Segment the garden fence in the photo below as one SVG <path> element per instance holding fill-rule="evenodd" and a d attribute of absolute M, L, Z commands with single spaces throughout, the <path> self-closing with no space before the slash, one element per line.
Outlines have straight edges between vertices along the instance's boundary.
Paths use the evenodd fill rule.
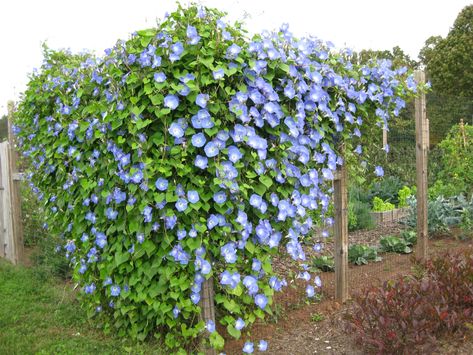
<path fill-rule="evenodd" d="M 21 202 L 19 190 L 19 185 L 20 175 L 17 171 L 16 160 L 16 154 L 10 127 L 9 131 L 8 140 L 0 143 L 0 257 L 6 258 L 15 264 L 19 263 L 22 257 L 23 249 L 23 229 L 21 215 Z M 11 115 L 13 111 L 13 106 L 9 103 L 9 121 L 11 121 Z"/>

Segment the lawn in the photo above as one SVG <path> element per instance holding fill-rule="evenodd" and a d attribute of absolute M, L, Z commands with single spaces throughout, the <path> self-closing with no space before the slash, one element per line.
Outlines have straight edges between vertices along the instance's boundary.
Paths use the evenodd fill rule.
<path fill-rule="evenodd" d="M 106 336 L 101 329 L 96 328 L 88 321 L 85 313 L 75 299 L 73 285 L 54 278 L 40 269 L 12 265 L 0 259 L 0 316 L 0 354 L 125 354 L 129 353 L 138 354 L 159 354 L 159 345 L 150 343 L 142 344 L 136 344 L 111 336 Z"/>

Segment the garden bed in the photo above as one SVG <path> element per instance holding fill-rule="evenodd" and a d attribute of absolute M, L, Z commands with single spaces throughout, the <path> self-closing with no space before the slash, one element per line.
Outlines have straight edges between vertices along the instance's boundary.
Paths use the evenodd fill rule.
<path fill-rule="evenodd" d="M 376 224 L 377 225 L 394 222 L 399 221 L 407 217 L 409 213 L 409 208 L 405 207 L 406 208 L 397 208 L 392 210 L 379 212 L 371 212 L 371 215 L 373 219 Z"/>
<path fill-rule="evenodd" d="M 304 294 L 303 282 L 299 280 L 294 282 L 276 297 L 282 308 L 276 312 L 271 322 L 255 324 L 252 329 L 252 340 L 264 339 L 269 342 L 268 354 L 364 354 L 365 352 L 357 348 L 353 340 L 343 332 L 342 314 L 348 309 L 350 301 L 344 306 L 334 300 L 334 273 L 326 272 L 320 274 L 323 281 L 322 298 L 321 302 L 308 302 Z M 400 275 L 406 275 L 411 271 L 412 263 L 412 255 L 384 254 L 381 262 L 360 266 L 349 266 L 349 289 L 352 294 L 371 284 L 378 284 L 384 281 L 391 280 Z M 473 247 L 473 241 L 461 241 L 451 237 L 430 241 L 429 256 L 437 255 L 447 251 L 464 250 Z M 458 339 L 445 339 L 439 346 L 446 351 L 440 351 L 441 354 L 470 354 L 473 349 L 472 339 L 465 339 L 465 343 Z M 239 354 L 245 338 L 239 340 L 227 339 L 225 350 L 227 354 Z M 291 269 L 291 261 L 279 260 L 275 267 L 280 267 L 286 264 L 286 269 Z"/>

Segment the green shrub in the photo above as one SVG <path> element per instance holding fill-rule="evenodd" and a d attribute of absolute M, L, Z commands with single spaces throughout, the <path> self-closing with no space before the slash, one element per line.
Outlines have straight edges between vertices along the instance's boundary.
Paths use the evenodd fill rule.
<path fill-rule="evenodd" d="M 368 264 L 370 260 L 371 261 L 381 261 L 381 257 L 377 256 L 377 249 L 373 247 L 366 245 L 359 244 L 349 245 L 348 254 L 348 258 L 349 262 L 358 265 Z"/>
<path fill-rule="evenodd" d="M 375 225 L 374 221 L 371 215 L 371 207 L 369 203 L 369 197 L 367 192 L 360 187 L 356 186 L 351 186 L 349 189 L 348 219 L 348 227 L 350 231 L 353 231 L 363 229 L 372 229 Z"/>
<path fill-rule="evenodd" d="M 395 205 L 392 203 L 385 201 L 378 197 L 374 197 L 373 200 L 373 211 L 377 212 L 381 212 L 390 211 L 394 209 L 395 209 Z"/>
<path fill-rule="evenodd" d="M 438 144 L 439 154 L 438 168 L 434 177 L 435 182 L 432 189 L 432 197 L 442 196 L 449 197 L 463 194 L 470 195 L 473 191 L 473 127 L 467 124 L 462 127 L 459 125 L 454 125 L 445 139 Z"/>
<path fill-rule="evenodd" d="M 396 176 L 388 176 L 383 178 L 379 181 L 377 181 L 372 184 L 369 192 L 370 200 L 371 201 L 376 197 L 377 197 L 384 201 L 389 202 L 395 205 L 399 204 L 399 199 L 398 192 L 402 189 L 405 184 Z"/>
<path fill-rule="evenodd" d="M 7 116 L 3 116 L 1 117 L 0 118 L 0 142 L 1 142 L 8 139 L 8 123 Z"/>

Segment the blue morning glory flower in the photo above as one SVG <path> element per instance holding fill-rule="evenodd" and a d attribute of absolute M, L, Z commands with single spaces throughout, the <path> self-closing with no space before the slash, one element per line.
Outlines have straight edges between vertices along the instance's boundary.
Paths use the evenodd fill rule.
<path fill-rule="evenodd" d="M 191 297 L 191 301 L 195 304 L 198 304 L 200 300 L 200 293 L 192 293 L 190 299 Z"/>
<path fill-rule="evenodd" d="M 184 130 L 180 124 L 176 122 L 173 122 L 168 129 L 168 131 L 170 134 L 172 136 L 176 138 L 180 138 L 184 136 Z"/>
<path fill-rule="evenodd" d="M 94 213 L 89 211 L 89 212 L 86 213 L 85 219 L 93 224 L 96 222 L 96 217 Z"/>
<path fill-rule="evenodd" d="M 209 99 L 209 95 L 207 94 L 198 94 L 196 98 L 195 103 L 202 108 L 205 108 Z"/>
<path fill-rule="evenodd" d="M 138 243 L 141 244 L 144 242 L 144 234 L 142 233 L 138 233 L 136 237 Z"/>
<path fill-rule="evenodd" d="M 80 274 L 84 274 L 87 270 L 87 266 L 84 264 L 82 264 L 78 271 Z"/>
<path fill-rule="evenodd" d="M 94 283 L 92 283 L 90 284 L 85 286 L 84 289 L 85 293 L 87 294 L 91 294 L 95 291 L 96 287 Z"/>
<path fill-rule="evenodd" d="M 179 98 L 175 95 L 167 95 L 164 99 L 164 106 L 173 110 L 177 108 L 179 104 Z"/>
<path fill-rule="evenodd" d="M 258 344 L 258 350 L 262 352 L 266 351 L 268 346 L 268 343 L 264 340 L 260 340 Z"/>
<path fill-rule="evenodd" d="M 189 261 L 190 257 L 188 253 L 184 251 L 181 245 L 179 244 L 177 244 L 172 250 L 169 254 L 169 255 L 173 257 L 175 261 L 180 263 L 182 265 L 187 265 Z"/>
<path fill-rule="evenodd" d="M 376 166 L 375 169 L 375 175 L 379 177 L 380 177 L 384 176 L 384 171 L 382 167 L 380 166 Z"/>
<path fill-rule="evenodd" d="M 262 266 L 261 261 L 255 258 L 254 258 L 252 262 L 252 270 L 258 272 L 260 271 Z"/>
<path fill-rule="evenodd" d="M 309 285 L 306 287 L 306 291 L 307 297 L 311 298 L 315 296 L 315 290 L 313 286 Z"/>
<path fill-rule="evenodd" d="M 247 341 L 247 343 L 246 341 L 242 350 L 244 353 L 248 353 L 249 354 L 254 352 L 254 344 L 251 342 Z"/>
<path fill-rule="evenodd" d="M 315 276 L 314 280 L 314 284 L 318 287 L 320 288 L 322 286 L 322 282 L 320 276 L 316 275 L 318 276 Z"/>
<path fill-rule="evenodd" d="M 224 75 L 224 71 L 223 69 L 219 69 L 215 71 L 213 71 L 213 76 L 215 80 L 218 80 L 223 79 Z"/>
<path fill-rule="evenodd" d="M 245 323 L 242 318 L 238 318 L 235 323 L 235 328 L 238 330 L 240 330 L 244 328 L 245 324 Z"/>
<path fill-rule="evenodd" d="M 281 291 L 282 287 L 282 283 L 276 276 L 272 276 L 269 281 L 269 283 L 270 287 L 274 289 L 276 291 Z"/>
<path fill-rule="evenodd" d="M 206 142 L 206 138 L 204 134 L 202 133 L 196 133 L 198 134 L 194 134 L 191 139 L 192 145 L 196 147 L 200 147 L 204 146 Z"/>
<path fill-rule="evenodd" d="M 206 144 L 204 149 L 206 156 L 210 158 L 213 157 L 217 156 L 219 154 L 219 150 L 217 146 L 214 142 L 211 141 Z"/>
<path fill-rule="evenodd" d="M 240 151 L 236 146 L 229 146 L 228 149 L 228 154 L 229 160 L 235 163 L 240 160 L 243 156 L 243 155 Z"/>
<path fill-rule="evenodd" d="M 259 288 L 257 283 L 257 279 L 253 276 L 250 275 L 246 276 L 245 276 L 243 280 L 243 284 L 248 290 L 249 295 L 252 295 L 258 292 Z"/>
<path fill-rule="evenodd" d="M 151 222 L 152 218 L 152 208 L 150 206 L 146 206 L 143 210 L 142 214 L 144 217 L 144 222 L 147 223 Z"/>
<path fill-rule="evenodd" d="M 173 62 L 179 60 L 184 50 L 184 48 L 181 42 L 177 42 L 172 45 L 171 44 L 169 58 L 171 62 Z"/>
<path fill-rule="evenodd" d="M 218 217 L 216 215 L 212 214 L 211 214 L 207 220 L 207 228 L 210 230 L 217 226 L 219 223 Z"/>
<path fill-rule="evenodd" d="M 233 44 L 227 48 L 226 54 L 226 58 L 229 59 L 235 59 L 241 51 L 241 47 L 236 44 Z"/>
<path fill-rule="evenodd" d="M 116 297 L 120 295 L 121 290 L 119 286 L 118 285 L 115 285 L 111 286 L 110 292 L 111 296 L 112 296 Z"/>
<path fill-rule="evenodd" d="M 218 191 L 220 192 L 216 192 L 213 196 L 213 199 L 216 203 L 221 204 L 223 204 L 226 200 L 226 193 L 223 191 Z"/>
<path fill-rule="evenodd" d="M 166 216 L 165 219 L 165 225 L 166 229 L 168 229 L 172 230 L 175 226 L 177 222 L 177 218 L 174 214 L 173 216 Z"/>
<path fill-rule="evenodd" d="M 180 312 L 179 308 L 176 306 L 173 308 L 173 312 L 172 310 L 174 318 L 177 318 Z"/>
<path fill-rule="evenodd" d="M 207 320 L 205 327 L 209 333 L 211 333 L 215 332 L 215 324 L 213 320 Z"/>
<path fill-rule="evenodd" d="M 139 170 L 134 173 L 133 174 L 130 178 L 131 182 L 138 184 L 142 181 L 143 177 L 143 172 L 140 170 Z"/>
<path fill-rule="evenodd" d="M 203 275 L 206 275 L 210 273 L 211 271 L 211 265 L 207 260 L 203 259 L 201 263 L 201 271 Z"/>
<path fill-rule="evenodd" d="M 249 200 L 250 205 L 256 208 L 259 208 L 261 205 L 263 201 L 262 197 L 256 194 L 252 194 L 250 197 L 250 202 Z"/>
<path fill-rule="evenodd" d="M 200 200 L 199 193 L 197 191 L 193 190 L 189 190 L 187 193 L 187 197 L 190 203 L 196 203 Z"/>
<path fill-rule="evenodd" d="M 167 78 L 165 74 L 162 72 L 158 72 L 154 74 L 154 79 L 156 82 L 161 83 L 165 82 Z"/>
<path fill-rule="evenodd" d="M 107 208 L 105 213 L 107 218 L 110 220 L 114 220 L 116 219 L 118 215 L 118 211 L 116 211 L 111 208 Z"/>
<path fill-rule="evenodd" d="M 221 247 L 221 254 L 224 258 L 227 263 L 235 263 L 237 259 L 236 251 L 234 243 L 230 242 Z"/>
<path fill-rule="evenodd" d="M 168 180 L 164 178 L 158 178 L 156 181 L 155 185 L 158 190 L 161 191 L 166 191 L 168 187 Z"/>
<path fill-rule="evenodd" d="M 264 309 L 266 306 L 268 302 L 268 301 L 265 295 L 261 294 L 257 294 L 255 297 L 255 304 L 262 309 Z"/>
<path fill-rule="evenodd" d="M 186 210 L 188 205 L 188 203 L 186 199 L 181 198 L 176 202 L 175 206 L 177 210 L 177 211 L 182 212 Z"/>
<path fill-rule="evenodd" d="M 207 157 L 201 156 L 202 155 L 197 155 L 195 159 L 194 164 L 195 166 L 201 169 L 206 169 L 208 165 L 208 161 Z"/>
<path fill-rule="evenodd" d="M 187 26 L 186 34 L 188 39 L 188 43 L 192 45 L 193 45 L 197 44 L 200 40 L 201 37 L 199 36 L 195 27 L 190 25 Z"/>

